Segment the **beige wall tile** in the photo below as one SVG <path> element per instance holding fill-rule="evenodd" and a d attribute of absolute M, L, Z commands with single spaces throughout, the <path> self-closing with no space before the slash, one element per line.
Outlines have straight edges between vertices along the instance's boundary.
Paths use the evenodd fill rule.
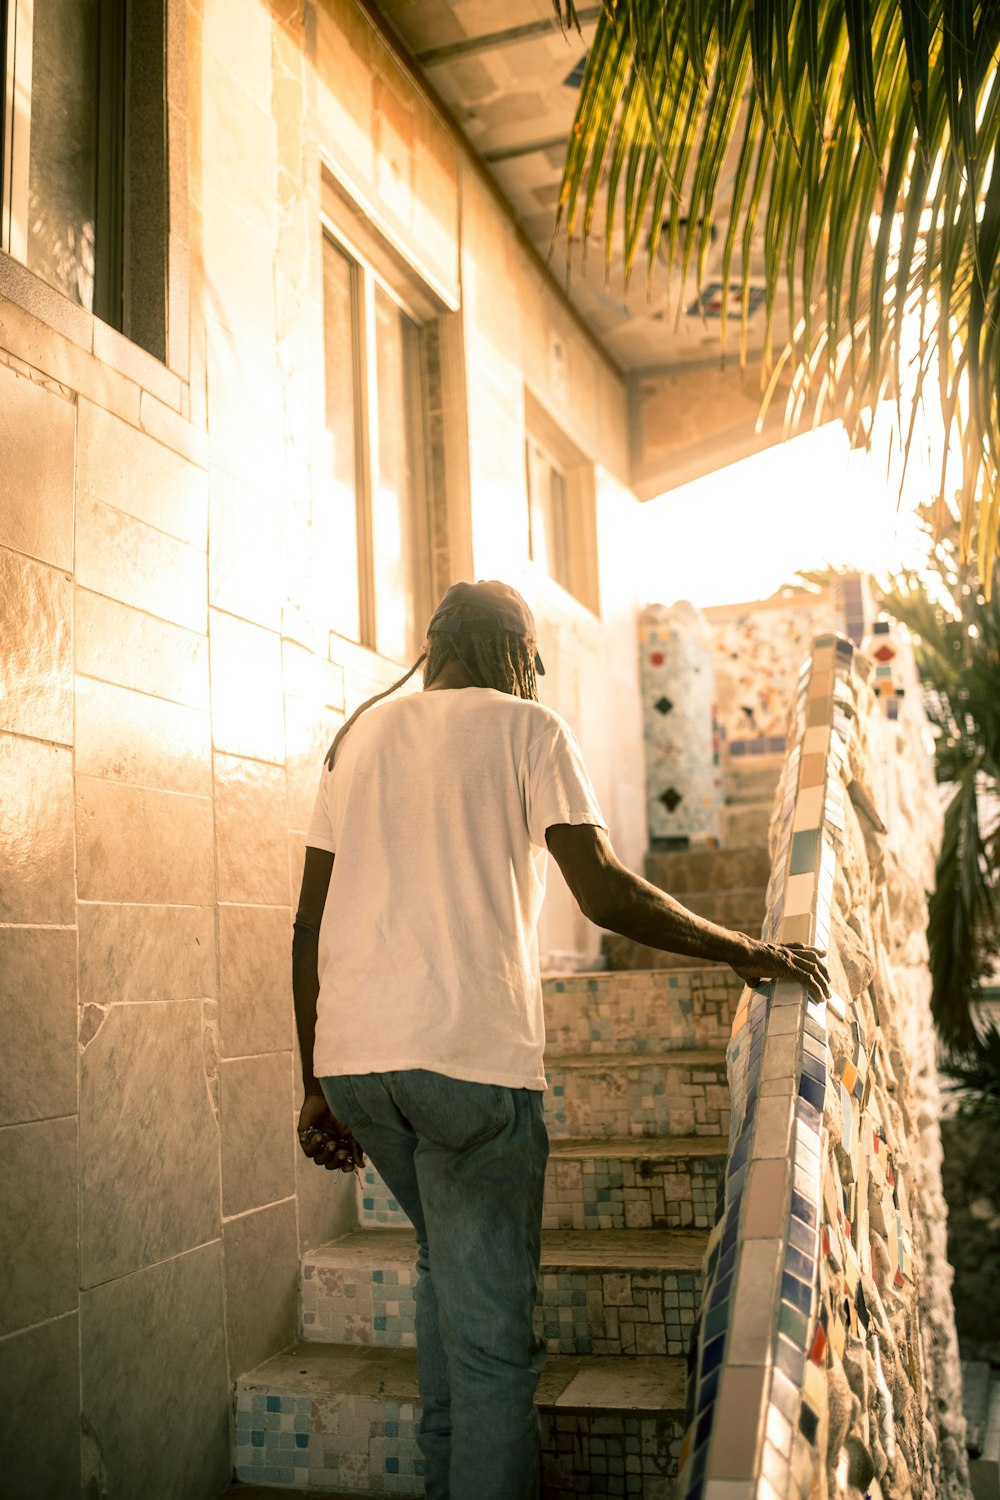
<path fill-rule="evenodd" d="M 206 298 L 214 318 L 231 333 L 243 340 L 263 358 L 273 358 L 276 332 L 274 297 L 274 234 L 255 219 L 249 224 L 231 194 L 208 187 L 205 194 L 204 217 L 204 248 L 206 271 Z M 236 242 L 242 247 L 240 255 L 234 256 L 231 249 Z M 274 179 L 271 175 L 271 211 L 273 215 Z M 242 116 L 232 118 L 235 126 Z"/>
<path fill-rule="evenodd" d="M 221 1066 L 221 1102 L 223 1213 L 228 1217 L 290 1197 L 294 1193 L 295 1179 L 293 1158 L 294 1134 L 291 1112 L 292 1092 L 292 1063 L 289 1051 L 254 1057 L 224 1060 Z"/>
<path fill-rule="evenodd" d="M 207 524 L 207 477 L 204 469 L 182 458 L 170 448 L 87 400 L 81 400 L 79 411 L 77 477 L 77 495 L 101 501 L 198 548 L 205 548 Z"/>
<path fill-rule="evenodd" d="M 209 1497 L 226 1489 L 231 1473 L 229 1426 L 230 1391 L 226 1366 L 221 1243 L 215 1243 L 86 1291 L 81 1298 L 82 1410 L 104 1464 L 105 1494 L 117 1497 Z M 98 1476 L 94 1474 L 93 1488 L 98 1493 Z"/>
<path fill-rule="evenodd" d="M 71 929 L 25 928 L 0 928 L 0 1013 L 2 1024 L 4 1065 L 0 1068 L 0 1125 L 75 1114 L 77 1107 L 77 1040 L 76 935 Z"/>
<path fill-rule="evenodd" d="M 210 717 L 207 712 L 79 675 L 76 680 L 76 767 L 78 774 L 199 795 L 210 795 L 212 786 Z"/>
<path fill-rule="evenodd" d="M 343 722 L 343 716 L 291 697 L 285 696 L 287 813 L 289 827 L 303 831 L 307 830 L 312 815 L 324 759 L 334 736 Z"/>
<path fill-rule="evenodd" d="M 72 813 L 72 759 L 70 750 L 13 735 L 0 734 L 0 923 L 71 925 L 75 919 L 74 844 Z"/>
<path fill-rule="evenodd" d="M 42 564 L 15 551 L 0 547 L 0 632 L 4 654 L 4 689 L 0 696 L 0 728 L 66 744 L 71 742 L 73 732 L 72 675 L 72 584 L 61 570 Z"/>
<path fill-rule="evenodd" d="M 77 777 L 77 874 L 81 900 L 203 905 L 214 901 L 213 819 L 211 799 L 142 789 L 83 776 Z"/>
<path fill-rule="evenodd" d="M 98 904 L 78 903 L 79 945 L 79 1004 L 109 1005 L 113 1003 L 214 998 L 217 988 L 215 914 L 212 906 L 168 906 L 120 904 Z"/>
<path fill-rule="evenodd" d="M 73 539 L 74 407 L 71 402 L 3 365 L 0 369 L 0 543 L 64 569 L 73 568 Z"/>
<path fill-rule="evenodd" d="M 219 754 L 215 755 L 216 819 L 216 849 L 219 901 L 281 906 L 288 903 L 288 877 L 284 772 L 281 767 Z"/>
<path fill-rule="evenodd" d="M 246 224 L 258 230 L 270 230 L 275 220 L 277 176 L 277 151 L 276 128 L 271 105 L 271 79 L 267 85 L 267 100 L 254 101 L 231 70 L 232 47 L 220 56 L 209 53 L 204 60 L 203 117 L 202 149 L 211 165 L 206 181 L 205 206 L 214 191 L 227 197 L 240 211 Z M 232 246 L 217 262 L 210 252 L 212 242 L 206 228 L 206 264 L 210 283 L 215 270 L 226 274 L 233 266 Z"/>
<path fill-rule="evenodd" d="M 10 1497 L 74 1497 L 80 1494 L 79 1337 L 78 1316 L 75 1312 L 13 1336 L 0 1344 L 0 1404 L 5 1432 L 17 1437 L 4 1445 L 4 1486 Z"/>
<path fill-rule="evenodd" d="M 76 590 L 76 615 L 75 658 L 78 672 L 198 708 L 209 708 L 208 637 L 182 628 L 86 590 Z"/>
<path fill-rule="evenodd" d="M 207 306 L 207 383 L 212 462 L 263 492 L 278 494 L 284 492 L 284 431 L 283 400 L 273 351 L 263 352 L 225 327 L 214 314 L 209 284 L 206 288 Z"/>
<path fill-rule="evenodd" d="M 324 1244 L 357 1227 L 356 1175 L 322 1169 L 303 1154 L 293 1141 L 295 1162 L 300 1252 Z M 297 1053 L 295 1060 L 296 1076 L 295 1108 L 292 1122 L 293 1128 L 297 1120 L 301 1100 Z"/>
<path fill-rule="evenodd" d="M 219 976 L 221 1051 L 227 1057 L 286 1050 L 292 1045 L 293 1017 L 291 994 L 291 921 L 288 906 L 219 906 Z"/>
<path fill-rule="evenodd" d="M 271 499 L 267 499 L 217 468 L 212 474 L 209 538 L 209 596 L 212 606 L 275 631 L 280 630 L 283 605 L 287 596 L 284 566 L 282 516 Z"/>
<path fill-rule="evenodd" d="M 77 1119 L 73 1116 L 0 1128 L 0 1158 L 3 1162 L 6 1204 L 0 1219 L 0 1263 L 3 1267 L 3 1290 L 0 1299 L 0 1337 L 72 1310 L 77 1306 L 78 1274 L 78 1219 L 77 1186 L 78 1164 Z"/>
<path fill-rule="evenodd" d="M 226 1310 L 230 1376 L 234 1379 L 295 1342 L 297 1329 L 298 1295 L 298 1252 L 295 1202 L 289 1201 L 239 1217 L 226 1224 L 223 1235 L 226 1294 Z"/>
<path fill-rule="evenodd" d="M 207 582 L 204 550 L 184 543 L 102 501 L 81 497 L 77 505 L 76 577 L 79 585 L 129 604 L 194 631 L 204 631 L 207 623 Z"/>
<path fill-rule="evenodd" d="M 219 1236 L 219 1132 L 207 1085 L 201 1002 L 173 1001 L 150 1006 L 113 1005 L 81 1057 L 80 1122 L 81 1285 L 92 1286 L 195 1247 Z"/>
<path fill-rule="evenodd" d="M 257 5 L 249 9 L 239 0 L 207 0 L 203 13 L 203 45 L 206 56 L 211 53 L 223 62 L 259 107 L 269 109 L 271 92 L 271 68 L 270 7 Z M 213 169 L 206 163 L 206 174 Z"/>
<path fill-rule="evenodd" d="M 12 301 L 0 298 L 0 345 L 38 370 L 127 419 L 138 421 L 140 388 L 110 367 L 103 365 L 89 352 Z"/>
<path fill-rule="evenodd" d="M 210 613 L 210 642 L 213 742 L 217 750 L 277 763 L 284 760 L 284 721 L 282 689 L 280 640 L 277 634 L 213 609 Z"/>

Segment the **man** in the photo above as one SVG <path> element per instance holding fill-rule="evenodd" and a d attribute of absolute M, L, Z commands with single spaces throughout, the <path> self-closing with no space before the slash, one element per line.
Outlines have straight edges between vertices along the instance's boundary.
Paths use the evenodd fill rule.
<path fill-rule="evenodd" d="M 561 717 L 537 702 L 536 673 L 542 673 L 531 612 L 519 594 L 499 582 L 450 587 L 428 625 L 424 665 L 424 692 L 359 710 L 339 733 L 327 758 L 309 834 L 293 952 L 294 991 L 305 1095 L 298 1126 L 303 1150 L 321 1166 L 351 1170 L 365 1151 L 415 1226 L 417 1241 L 417 1352 L 422 1409 L 418 1440 L 425 1459 L 427 1500 L 527 1500 L 537 1492 L 538 1443 L 534 1391 L 545 1353 L 532 1332 L 547 1142 L 542 1115 L 544 1033 L 536 931 L 550 851 L 584 913 L 596 924 L 660 949 L 728 963 L 749 983 L 763 977 L 798 980 L 818 996 L 828 994 L 826 971 L 815 949 L 769 946 L 701 919 L 619 864 L 577 744 Z"/>

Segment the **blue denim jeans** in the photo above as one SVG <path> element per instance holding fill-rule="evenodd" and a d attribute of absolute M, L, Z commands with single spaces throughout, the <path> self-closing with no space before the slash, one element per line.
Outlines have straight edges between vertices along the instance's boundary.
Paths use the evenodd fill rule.
<path fill-rule="evenodd" d="M 532 1330 L 539 1267 L 543 1189 L 548 1147 L 541 1092 L 461 1081 L 417 1069 L 383 1073 L 327 1077 L 320 1080 L 331 1111 L 353 1134 L 415 1226 L 417 1240 L 416 1333 L 422 1415 L 416 1436 L 425 1461 L 426 1500 L 535 1500 L 538 1484 L 539 1445 L 534 1393 L 544 1361 L 544 1347 Z"/>

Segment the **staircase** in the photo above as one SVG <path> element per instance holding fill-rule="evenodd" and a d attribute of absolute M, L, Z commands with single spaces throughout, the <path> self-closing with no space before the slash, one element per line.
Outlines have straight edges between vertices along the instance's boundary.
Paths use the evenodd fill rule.
<path fill-rule="evenodd" d="M 672 1497 L 685 1425 L 685 1353 L 703 1288 L 701 1268 L 726 1157 L 730 1113 L 725 1051 L 742 985 L 729 968 L 676 958 L 609 937 L 605 946 L 613 970 L 549 978 L 545 981 L 547 1120 L 552 1146 L 546 1181 L 537 1326 L 550 1354 L 537 1391 L 542 1427 L 544 1500 L 603 1495 L 662 1500 Z M 418 1404 L 414 1339 L 413 1230 L 370 1168 L 359 1185 L 359 1229 L 304 1255 L 301 1270 L 301 1343 L 242 1378 L 236 1385 L 236 1466 L 240 1482 L 361 1495 L 421 1495 L 421 1461 L 414 1436 Z M 763 837 L 750 847 L 649 855 L 646 875 L 698 912 L 757 934 L 761 929 L 768 869 Z M 771 795 L 737 777 L 731 779 L 743 820 L 760 822 Z"/>

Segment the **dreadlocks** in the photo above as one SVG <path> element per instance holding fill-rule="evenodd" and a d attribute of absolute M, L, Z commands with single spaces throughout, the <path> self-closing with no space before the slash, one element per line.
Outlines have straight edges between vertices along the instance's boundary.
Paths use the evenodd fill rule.
<path fill-rule="evenodd" d="M 538 700 L 535 664 L 536 642 L 524 635 L 498 628 L 484 619 L 480 611 L 462 604 L 440 616 L 462 626 L 461 630 L 434 632 L 429 638 L 426 647 L 409 670 L 389 687 L 362 703 L 338 731 L 325 758 L 325 765 L 332 771 L 339 744 L 360 716 L 369 708 L 402 687 L 424 664 L 424 686 L 429 687 L 450 660 L 454 660 L 463 665 L 478 685 L 525 699 Z"/>
<path fill-rule="evenodd" d="M 464 628 L 454 631 L 436 631 L 429 637 L 424 674 L 425 687 L 431 684 L 449 661 L 455 660 L 463 665 L 478 685 L 526 699 L 538 700 L 535 664 L 536 642 L 521 634 L 497 628 L 472 607 L 463 605 L 441 615 L 440 620 L 453 620 Z"/>

